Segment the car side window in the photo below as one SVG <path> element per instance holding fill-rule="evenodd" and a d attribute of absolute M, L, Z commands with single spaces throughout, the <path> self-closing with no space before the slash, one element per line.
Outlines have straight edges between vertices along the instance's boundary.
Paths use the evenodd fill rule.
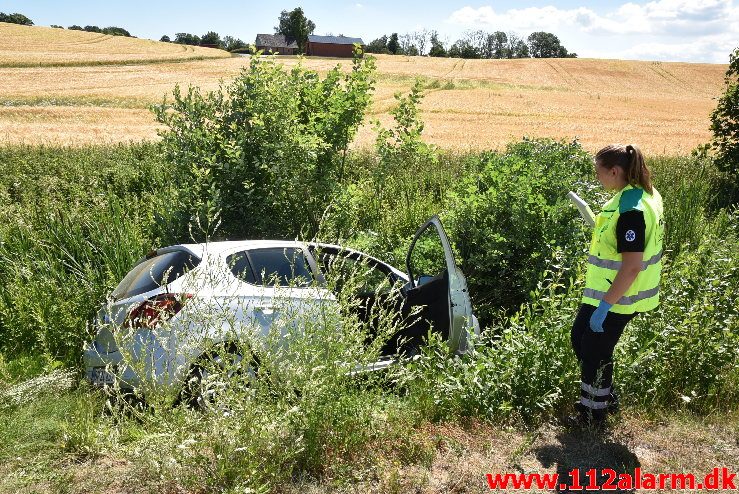
<path fill-rule="evenodd" d="M 433 227 L 429 227 L 419 236 L 410 254 L 409 263 L 414 276 L 422 285 L 425 279 L 442 276 L 447 267 L 444 250 L 442 244 L 438 231 Z"/>
<path fill-rule="evenodd" d="M 340 290 L 349 283 L 355 291 L 362 294 L 368 294 L 389 291 L 395 278 L 366 259 L 361 258 L 347 257 L 332 253 L 320 253 L 320 260 L 321 266 L 329 279 L 333 281 L 337 290 Z"/>
<path fill-rule="evenodd" d="M 141 294 L 155 289 L 167 283 L 171 283 L 200 264 L 200 259 L 185 251 L 177 250 L 156 255 L 145 260 L 136 266 L 128 273 L 111 294 L 112 299 L 117 300 Z"/>
<path fill-rule="evenodd" d="M 227 263 L 232 273 L 241 280 L 251 284 L 269 286 L 288 286 L 307 287 L 313 283 L 314 278 L 306 257 L 300 248 L 262 248 L 258 249 L 251 249 L 227 256 Z"/>
<path fill-rule="evenodd" d="M 247 255 L 245 251 L 234 254 L 227 257 L 226 260 L 230 270 L 239 280 L 252 284 L 256 284 L 256 278 Z"/>

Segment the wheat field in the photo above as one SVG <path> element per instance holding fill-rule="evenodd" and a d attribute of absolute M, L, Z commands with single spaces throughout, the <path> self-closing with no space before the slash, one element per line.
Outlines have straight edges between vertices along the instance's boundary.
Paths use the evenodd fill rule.
<path fill-rule="evenodd" d="M 395 104 L 394 93 L 407 92 L 418 77 L 427 89 L 421 106 L 425 140 L 448 150 L 497 149 L 523 136 L 579 139 L 587 149 L 595 149 L 609 142 L 632 142 L 651 154 L 683 154 L 710 139 L 709 116 L 722 90 L 726 65 L 582 59 L 466 60 L 380 55 L 377 59 L 378 73 L 372 108 L 353 145 L 359 147 L 373 144 L 372 120 L 388 125 L 392 123 L 389 111 Z M 0 143 L 58 143 L 71 145 L 149 139 L 156 139 L 157 124 L 147 106 L 162 100 L 176 84 L 193 85 L 209 90 L 234 77 L 248 62 L 246 57 L 206 58 L 212 52 L 221 57 L 226 52 L 120 37 L 88 43 L 100 35 L 48 28 L 15 26 L 0 23 L 0 34 L 19 33 L 14 37 L 0 35 Z M 338 63 L 348 69 L 349 60 L 306 58 L 301 63 L 322 73 Z M 295 57 L 277 58 L 288 67 L 301 62 Z M 140 56 L 140 63 L 129 61 Z"/>
<path fill-rule="evenodd" d="M 156 41 L 72 30 L 60 29 L 38 26 L 24 26 L 7 23 L 0 23 L 0 67 L 62 66 L 153 62 L 167 60 L 180 60 L 229 57 L 228 53 L 220 50 L 160 42 Z"/>

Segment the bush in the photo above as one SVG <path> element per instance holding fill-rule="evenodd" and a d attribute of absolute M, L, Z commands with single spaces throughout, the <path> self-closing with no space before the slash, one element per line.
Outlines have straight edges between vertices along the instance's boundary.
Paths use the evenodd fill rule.
<path fill-rule="evenodd" d="M 491 321 L 493 313 L 500 308 L 512 310 L 524 302 L 537 283 L 555 246 L 563 249 L 565 266 L 571 266 L 579 260 L 588 244 L 588 234 L 575 209 L 567 198 L 568 191 L 573 190 L 593 205 L 604 202 L 595 195 L 592 183 L 592 158 L 576 142 L 568 143 L 545 140 L 526 140 L 509 146 L 503 154 L 484 153 L 480 158 L 479 172 L 467 176 L 454 187 L 445 217 L 453 234 L 461 263 L 461 269 L 466 274 L 475 309 L 485 322 Z"/>
<path fill-rule="evenodd" d="M 716 160 L 720 169 L 728 172 L 735 177 L 739 177 L 739 47 L 730 56 L 730 64 L 725 76 L 725 82 L 726 86 L 724 94 L 719 98 L 718 105 L 711 115 L 711 127 L 714 137 L 713 145 L 717 152 Z"/>
<path fill-rule="evenodd" d="M 347 149 L 369 103 L 373 82 L 374 60 L 356 56 L 350 73 L 344 74 L 337 65 L 322 80 L 318 74 L 299 65 L 288 72 L 272 57 L 252 57 L 250 63 L 230 85 L 203 96 L 197 88 L 190 88 L 185 95 L 176 87 L 173 102 L 156 106 L 157 120 L 169 127 L 162 134 L 164 150 L 177 171 L 182 230 L 193 216 L 212 217 L 217 210 L 222 220 L 222 236 L 229 238 L 293 238 L 300 234 L 311 236 L 317 232 L 320 220 L 343 177 Z"/>

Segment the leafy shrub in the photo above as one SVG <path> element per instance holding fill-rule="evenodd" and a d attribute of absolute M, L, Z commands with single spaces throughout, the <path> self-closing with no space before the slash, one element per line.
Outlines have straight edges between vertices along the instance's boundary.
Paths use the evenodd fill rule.
<path fill-rule="evenodd" d="M 711 114 L 711 127 L 714 137 L 713 145 L 717 152 L 717 164 L 723 170 L 728 172 L 735 177 L 739 176 L 739 47 L 730 54 L 730 64 L 725 76 L 725 92 L 719 99 L 717 107 Z"/>
<path fill-rule="evenodd" d="M 639 317 L 630 323 L 630 330 L 626 331 L 618 348 L 617 358 L 622 364 L 616 367 L 617 381 L 622 381 L 630 400 L 638 402 L 648 409 L 685 407 L 702 412 L 734 407 L 739 397 L 737 384 L 739 380 L 739 264 L 739 223 L 736 211 L 732 214 L 724 213 L 712 222 L 711 234 L 705 236 L 696 248 L 683 251 L 665 267 L 661 293 L 661 304 L 655 312 Z"/>
<path fill-rule="evenodd" d="M 288 71 L 272 57 L 255 56 L 232 83 L 206 95 L 191 86 L 185 95 L 176 86 L 173 101 L 155 107 L 157 120 L 169 127 L 161 134 L 166 155 L 176 168 L 180 194 L 177 204 L 181 212 L 180 228 L 183 232 L 193 216 L 213 217 L 215 212 L 220 213 L 222 235 L 231 238 L 257 238 L 264 237 L 293 238 L 300 233 L 311 237 L 318 229 L 320 219 L 343 177 L 347 149 L 369 103 L 373 82 L 374 60 L 355 56 L 351 72 L 345 74 L 338 66 L 328 72 L 324 78 L 300 65 Z"/>
<path fill-rule="evenodd" d="M 480 171 L 465 177 L 454 187 L 445 218 L 452 230 L 463 271 L 467 277 L 475 308 L 485 321 L 490 321 L 493 313 L 499 308 L 514 309 L 524 302 L 537 283 L 555 246 L 561 247 L 565 254 L 563 262 L 570 266 L 578 260 L 587 245 L 587 232 L 567 197 L 568 191 L 573 190 L 594 205 L 599 203 L 592 186 L 592 159 L 576 142 L 568 143 L 545 140 L 525 140 L 511 145 L 502 154 L 484 153 L 480 158 Z"/>

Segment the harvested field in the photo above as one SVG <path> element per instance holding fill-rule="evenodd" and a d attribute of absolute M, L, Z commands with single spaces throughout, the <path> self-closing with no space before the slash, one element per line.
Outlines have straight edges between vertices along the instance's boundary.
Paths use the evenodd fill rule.
<path fill-rule="evenodd" d="M 231 57 L 226 51 L 141 39 L 72 30 L 59 29 L 37 26 L 24 26 L 0 22 L 0 67 L 67 66 L 132 63 L 149 63 L 166 60 L 183 60 Z"/>
<path fill-rule="evenodd" d="M 374 118 L 389 126 L 395 91 L 407 92 L 417 77 L 422 79 L 427 92 L 421 108 L 426 127 L 424 136 L 430 142 L 447 149 L 495 149 L 523 136 L 579 139 L 587 149 L 594 149 L 606 142 L 632 142 L 640 145 L 648 154 L 683 154 L 710 139 L 709 116 L 721 92 L 726 65 L 579 59 L 465 60 L 379 55 L 377 81 L 372 109 L 353 146 L 371 145 L 374 138 L 370 123 Z M 98 45 L 110 44 L 110 51 L 95 52 L 94 43 L 84 43 L 74 36 L 94 37 L 99 35 L 54 29 L 4 25 L 0 29 L 23 29 L 25 33 L 38 32 L 36 46 L 42 47 L 44 39 L 55 39 L 47 51 L 14 51 L 12 46 L 26 46 L 19 41 L 0 41 L 0 64 L 46 58 L 52 66 L 62 60 L 86 62 L 87 66 L 0 67 L 3 83 L 0 87 L 0 105 L 14 109 L 0 113 L 0 141 L 96 143 L 101 135 L 120 141 L 156 138 L 156 122 L 146 108 L 164 97 L 178 83 L 184 86 L 191 84 L 208 91 L 217 88 L 220 80 L 231 80 L 250 59 L 242 57 L 150 63 L 192 47 L 125 38 L 102 40 Z M 303 60 L 305 65 L 322 73 L 339 63 L 348 69 L 350 60 L 312 58 Z M 141 44 L 151 51 L 125 52 L 118 42 Z M 147 63 L 124 65 L 115 62 L 116 57 L 129 59 L 135 55 L 146 59 Z M 299 62 L 296 57 L 282 57 L 277 60 L 289 67 Z M 107 109 L 106 118 L 100 120 L 101 108 Z M 204 53 L 226 53 L 203 48 Z M 197 48 L 188 56 L 200 56 Z"/>

